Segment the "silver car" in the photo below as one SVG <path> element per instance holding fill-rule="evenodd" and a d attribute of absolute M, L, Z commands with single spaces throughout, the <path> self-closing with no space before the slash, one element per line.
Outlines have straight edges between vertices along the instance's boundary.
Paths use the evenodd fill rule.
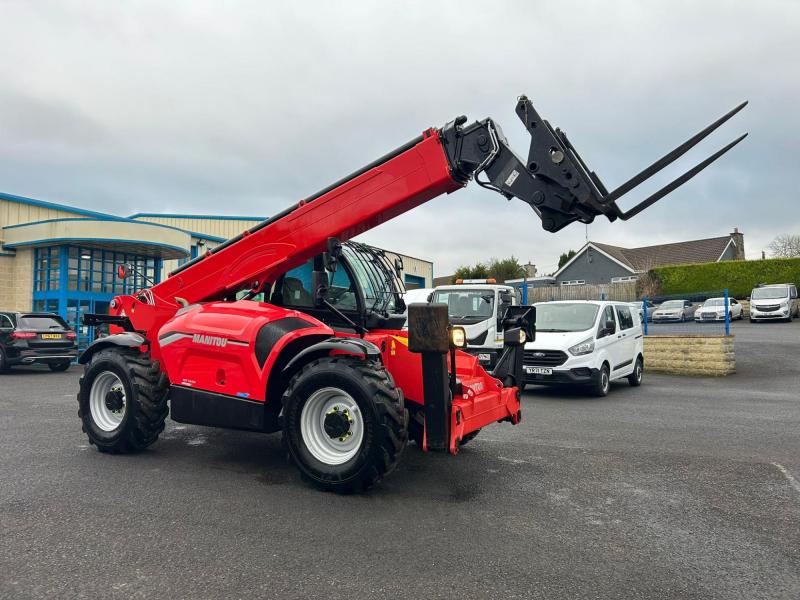
<path fill-rule="evenodd" d="M 693 320 L 695 311 L 696 310 L 693 304 L 687 300 L 679 299 L 681 300 L 669 300 L 664 302 L 656 308 L 653 312 L 652 322 L 656 323 L 661 322 L 683 322 L 689 320 Z"/>

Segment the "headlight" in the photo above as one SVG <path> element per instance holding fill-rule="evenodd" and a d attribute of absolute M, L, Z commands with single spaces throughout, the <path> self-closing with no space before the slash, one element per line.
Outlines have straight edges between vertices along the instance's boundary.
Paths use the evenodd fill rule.
<path fill-rule="evenodd" d="M 573 356 L 577 356 L 589 354 L 593 352 L 595 347 L 595 343 L 593 338 L 587 338 L 587 339 L 569 348 L 568 350 Z"/>
<path fill-rule="evenodd" d="M 450 341 L 452 346 L 458 348 L 462 348 L 467 346 L 466 338 L 466 333 L 464 327 L 455 326 L 450 328 Z"/>
<path fill-rule="evenodd" d="M 520 328 L 519 335 L 519 341 L 520 345 L 524 344 L 526 341 L 526 334 L 524 330 Z"/>

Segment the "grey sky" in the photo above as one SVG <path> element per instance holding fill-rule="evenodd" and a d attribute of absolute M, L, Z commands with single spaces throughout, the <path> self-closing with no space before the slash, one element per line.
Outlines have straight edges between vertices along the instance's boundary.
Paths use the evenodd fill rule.
<path fill-rule="evenodd" d="M 527 154 L 527 136 L 513 113 L 516 96 L 527 93 L 544 117 L 564 130 L 610 189 L 743 100 L 752 101 L 745 111 L 637 197 L 646 193 L 746 130 L 751 136 L 712 168 L 629 223 L 597 221 L 588 228 L 590 239 L 626 246 L 724 235 L 737 225 L 745 234 L 748 257 L 755 257 L 778 232 L 800 233 L 796 164 L 800 142 L 798 57 L 800 52 L 800 2 L 437 2 L 291 3 L 190 1 L 186 2 L 0 2 L 0 191 L 122 214 L 153 211 L 270 215 L 433 126 L 440 126 L 457 115 L 497 118 L 518 154 Z M 363 240 L 434 261 L 436 274 L 446 274 L 460 264 L 512 254 L 553 271 L 559 252 L 582 245 L 586 228 L 576 224 L 555 235 L 543 232 L 531 208 L 475 186 L 433 201 L 362 236 Z"/>

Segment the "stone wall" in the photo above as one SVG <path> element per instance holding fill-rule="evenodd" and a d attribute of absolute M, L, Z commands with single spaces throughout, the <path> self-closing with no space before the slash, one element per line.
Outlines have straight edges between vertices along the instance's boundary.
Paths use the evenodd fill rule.
<path fill-rule="evenodd" d="M 33 267 L 33 251 L 29 249 L 19 249 L 14 256 L 0 255 L 0 310 L 19 311 L 30 311 L 32 307 Z"/>
<path fill-rule="evenodd" d="M 722 376 L 735 373 L 735 359 L 734 336 L 686 336 L 660 336 L 645 336 L 644 341 L 644 358 L 646 371 L 681 375 L 695 375 Z"/>

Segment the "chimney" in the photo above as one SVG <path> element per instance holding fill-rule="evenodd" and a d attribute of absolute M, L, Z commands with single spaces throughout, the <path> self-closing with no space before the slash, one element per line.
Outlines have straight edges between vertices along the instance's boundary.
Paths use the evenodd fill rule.
<path fill-rule="evenodd" d="M 733 231 L 730 235 L 731 239 L 733 240 L 736 247 L 734 249 L 734 260 L 745 260 L 745 256 L 744 239 L 743 233 L 739 233 L 738 227 L 735 227 Z"/>
<path fill-rule="evenodd" d="M 524 266 L 528 278 L 532 278 L 536 276 L 537 270 L 535 265 L 529 262 Z"/>

